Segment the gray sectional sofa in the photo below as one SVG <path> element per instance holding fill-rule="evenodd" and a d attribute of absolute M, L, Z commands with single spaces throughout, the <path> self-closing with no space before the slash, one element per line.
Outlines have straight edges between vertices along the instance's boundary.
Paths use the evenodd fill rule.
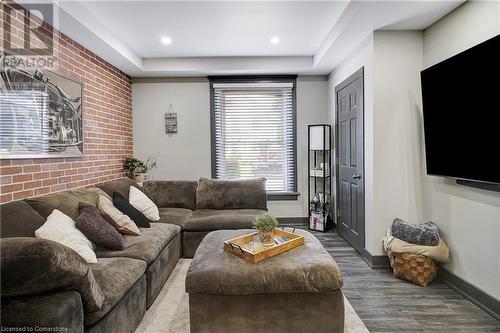
<path fill-rule="evenodd" d="M 74 219 L 80 201 L 96 205 L 98 196 L 95 188 L 66 191 L 41 197 L 11 202 L 0 206 L 1 284 L 1 327 L 32 327 L 63 328 L 65 332 L 133 332 L 140 322 L 147 308 L 151 306 L 181 256 L 192 257 L 204 236 L 214 230 L 251 228 L 256 216 L 266 211 L 265 180 L 228 182 L 203 179 L 197 181 L 148 181 L 141 187 L 129 179 L 125 178 L 97 185 L 99 189 L 111 195 L 115 190 L 127 198 L 130 186 L 140 188 L 159 206 L 160 220 L 149 228 L 141 228 L 141 236 L 123 235 L 126 247 L 122 252 L 97 247 L 96 254 L 99 261 L 95 264 L 88 264 L 72 250 L 51 241 L 34 238 L 34 231 L 42 225 L 55 207 Z"/>

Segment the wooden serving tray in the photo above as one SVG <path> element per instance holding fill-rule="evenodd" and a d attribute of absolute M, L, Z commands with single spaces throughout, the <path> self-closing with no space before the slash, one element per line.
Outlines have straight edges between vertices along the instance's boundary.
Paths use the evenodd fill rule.
<path fill-rule="evenodd" d="M 289 240 L 277 245 L 265 247 L 253 241 L 255 236 L 259 233 L 255 232 L 242 236 L 224 241 L 224 250 L 240 257 L 252 263 L 256 263 L 270 257 L 300 246 L 304 244 L 304 237 L 294 233 L 295 229 L 294 227 L 292 233 L 281 229 L 274 229 L 274 237 L 287 237 Z"/>

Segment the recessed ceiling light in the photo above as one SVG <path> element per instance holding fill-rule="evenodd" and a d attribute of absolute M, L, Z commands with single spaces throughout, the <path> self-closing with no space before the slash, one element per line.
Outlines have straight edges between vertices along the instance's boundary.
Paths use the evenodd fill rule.
<path fill-rule="evenodd" d="M 277 36 L 272 37 L 270 38 L 270 42 L 271 44 L 275 44 L 275 45 L 279 43 L 280 41 L 279 37 Z"/>
<path fill-rule="evenodd" d="M 162 37 L 161 38 L 161 42 L 166 45 L 168 45 L 172 43 L 172 39 L 170 37 L 166 36 Z"/>

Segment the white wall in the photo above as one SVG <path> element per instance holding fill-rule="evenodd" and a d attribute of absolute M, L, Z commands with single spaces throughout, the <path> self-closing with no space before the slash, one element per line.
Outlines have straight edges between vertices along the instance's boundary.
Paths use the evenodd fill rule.
<path fill-rule="evenodd" d="M 133 83 L 132 88 L 133 116 L 133 134 L 134 156 L 143 159 L 151 155 L 157 155 L 158 168 L 151 173 L 152 179 L 170 179 L 174 180 L 185 179 L 194 179 L 211 176 L 210 115 L 210 97 L 208 80 L 204 78 L 199 79 L 169 80 L 152 80 L 146 83 Z M 171 103 L 178 117 L 178 133 L 169 137 L 165 132 L 165 124 L 164 115 L 167 111 Z"/>
<path fill-rule="evenodd" d="M 364 66 L 364 88 L 365 98 L 364 121 L 365 137 L 364 141 L 365 157 L 365 248 L 371 255 L 383 255 L 381 240 L 394 218 L 398 217 L 412 221 L 420 221 L 422 216 L 423 196 L 421 186 L 423 174 L 421 167 L 421 136 L 419 130 L 412 127 L 415 121 L 421 123 L 421 112 L 419 72 L 422 68 L 422 33 L 413 31 L 375 31 L 344 60 L 329 76 L 330 110 L 330 120 L 334 125 L 335 117 L 335 87 L 360 68 Z"/>
<path fill-rule="evenodd" d="M 133 94 L 133 128 L 134 156 L 145 159 L 148 155 L 158 154 L 158 168 L 151 175 L 153 179 L 188 179 L 195 180 L 201 177 L 211 177 L 210 114 L 210 103 L 209 84 L 207 78 L 161 79 L 152 78 L 150 79 L 136 79 L 132 86 Z M 307 216 L 307 124 L 328 123 L 328 84 L 326 76 L 304 76 L 297 79 L 297 162 L 299 201 L 270 201 L 268 204 L 270 212 L 280 217 L 296 217 Z M 170 102 L 178 114 L 178 133 L 170 137 L 165 134 L 164 123 L 164 113 L 168 111 Z"/>
<path fill-rule="evenodd" d="M 439 227 L 451 251 L 451 262 L 445 266 L 451 272 L 500 300 L 500 193 L 479 190 L 456 185 L 454 181 L 443 178 L 426 176 L 425 184 L 430 205 L 426 213 Z M 424 31 L 424 49 L 423 58 L 424 66 L 428 67 L 484 41 L 500 33 L 500 1 L 485 2 L 473 1 L 466 3 L 437 22 Z"/>
<path fill-rule="evenodd" d="M 373 255 L 384 255 L 381 240 L 394 218 L 398 217 L 413 223 L 419 223 L 423 221 L 424 208 L 422 183 L 424 174 L 423 165 L 423 152 L 420 74 L 422 67 L 423 38 L 421 31 L 375 31 L 373 39 L 374 50 L 373 97 L 373 162 L 374 166 L 373 181 L 373 232 L 372 236 L 373 245 L 366 249 Z"/>
<path fill-rule="evenodd" d="M 423 61 L 426 68 L 474 46 L 500 33 L 500 2 L 496 1 L 470 1 L 465 3 L 447 15 L 424 30 L 424 48 Z"/>

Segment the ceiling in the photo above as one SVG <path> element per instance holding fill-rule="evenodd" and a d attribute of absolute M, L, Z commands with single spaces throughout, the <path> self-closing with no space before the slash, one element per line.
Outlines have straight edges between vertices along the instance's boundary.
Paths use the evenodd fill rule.
<path fill-rule="evenodd" d="M 265 74 L 286 73 L 309 74 L 327 74 L 376 29 L 422 30 L 461 4 L 463 1 L 249 1 L 76 1 L 59 0 L 59 30 L 128 74 L 135 77 L 158 76 L 187 76 L 225 74 Z M 172 42 L 167 45 L 161 42 L 163 36 L 170 38 Z M 279 43 L 273 44 L 269 41 L 274 37 L 279 37 Z"/>
<path fill-rule="evenodd" d="M 158 57 L 210 57 L 233 56 L 266 56 L 311 55 L 318 49 L 331 27 L 341 14 L 346 4 L 345 2 L 292 2 L 288 3 L 272 2 L 149 2 L 119 2 L 89 2 L 83 4 L 97 20 L 108 28 L 111 33 L 118 37 L 141 57 L 145 58 Z M 173 41 L 171 45 L 165 46 L 160 41 L 162 36 L 169 36 Z M 280 41 L 279 45 L 270 44 L 270 37 L 279 36 Z"/>

